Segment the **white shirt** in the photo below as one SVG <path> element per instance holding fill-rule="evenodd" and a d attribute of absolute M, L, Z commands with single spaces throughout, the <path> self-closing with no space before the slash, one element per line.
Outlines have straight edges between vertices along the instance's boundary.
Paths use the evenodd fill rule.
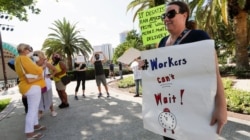
<path fill-rule="evenodd" d="M 132 62 L 132 63 L 130 67 L 132 69 L 133 73 L 134 80 L 141 79 L 142 79 L 142 71 L 141 69 L 140 71 L 138 65 L 140 64 L 136 61 Z"/>

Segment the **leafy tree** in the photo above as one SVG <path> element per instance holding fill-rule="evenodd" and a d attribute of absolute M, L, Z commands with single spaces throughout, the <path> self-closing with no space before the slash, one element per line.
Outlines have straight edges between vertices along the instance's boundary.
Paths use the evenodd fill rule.
<path fill-rule="evenodd" d="M 140 35 L 140 34 L 137 33 L 136 30 L 131 30 L 127 35 L 126 40 L 125 42 L 117 46 L 114 53 L 113 60 L 116 62 L 119 57 L 127 50 L 130 48 L 135 48 L 139 50 L 145 50 L 145 47 L 143 46 L 142 39 Z"/>
<path fill-rule="evenodd" d="M 233 22 L 235 28 L 234 32 L 236 47 L 236 68 L 239 70 L 245 69 L 246 70 L 249 68 L 248 51 L 247 49 L 249 45 L 250 36 L 249 31 L 250 26 L 249 25 L 249 15 L 248 15 L 250 11 L 250 1 L 248 0 L 228 0 L 228 13 Z"/>
<path fill-rule="evenodd" d="M 55 33 L 51 33 L 47 36 L 49 37 L 44 41 L 43 45 L 42 50 L 45 50 L 45 54 L 49 57 L 54 53 L 56 52 L 62 54 L 67 60 L 69 70 L 72 70 L 72 58 L 77 54 L 81 54 L 85 57 L 85 61 L 89 59 L 89 55 L 93 50 L 93 49 L 91 45 L 88 41 L 87 39 L 83 38 L 80 34 L 80 30 L 76 29 L 76 24 L 72 24 L 64 18 L 63 19 L 62 21 L 58 20 L 53 23 L 53 24 L 55 28 L 49 28 Z"/>
<path fill-rule="evenodd" d="M 27 10 L 31 11 L 34 14 L 39 14 L 41 10 L 35 7 L 37 2 L 36 0 L 0 0 L 0 12 L 9 14 L 10 16 L 14 16 L 18 18 L 19 20 L 24 21 L 28 21 L 28 17 Z"/>

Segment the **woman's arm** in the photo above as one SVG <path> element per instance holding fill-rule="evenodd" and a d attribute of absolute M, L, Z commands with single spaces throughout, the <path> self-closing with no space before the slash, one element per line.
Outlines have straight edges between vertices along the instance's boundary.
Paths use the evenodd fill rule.
<path fill-rule="evenodd" d="M 215 98 L 215 108 L 212 116 L 211 123 L 209 124 L 213 125 L 217 123 L 218 126 L 216 131 L 218 135 L 219 134 L 220 134 L 224 125 L 226 124 L 227 120 L 227 108 L 226 101 L 225 97 L 223 84 L 221 78 L 218 65 L 217 54 L 215 57 L 216 63 L 216 67 L 217 83 L 217 92 Z"/>
<path fill-rule="evenodd" d="M 57 72 L 57 71 L 55 67 L 51 64 L 46 62 L 46 65 L 49 69 L 50 70 L 52 71 L 50 77 L 51 79 Z"/>

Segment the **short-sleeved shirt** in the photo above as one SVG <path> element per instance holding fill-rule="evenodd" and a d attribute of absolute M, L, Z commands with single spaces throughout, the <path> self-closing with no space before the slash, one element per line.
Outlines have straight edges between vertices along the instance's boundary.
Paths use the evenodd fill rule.
<path fill-rule="evenodd" d="M 133 72 L 133 76 L 134 80 L 141 79 L 142 79 L 142 70 L 139 69 L 139 63 L 136 61 L 132 62 L 132 63 L 130 67 L 131 68 Z"/>
<path fill-rule="evenodd" d="M 75 71 L 77 75 L 78 74 L 85 75 L 85 71 L 84 70 L 82 70 L 86 68 L 86 64 L 84 63 L 82 64 L 81 65 L 80 69 L 78 69 Z M 81 64 L 75 63 L 74 66 L 76 68 L 78 68 L 80 65 Z"/>
<path fill-rule="evenodd" d="M 110 71 L 114 71 L 114 64 L 112 62 L 109 66 Z"/>
<path fill-rule="evenodd" d="M 204 31 L 200 30 L 191 30 L 188 34 L 179 44 L 182 44 L 195 42 L 203 40 L 210 39 L 209 35 Z M 165 36 L 167 37 L 162 38 L 159 44 L 159 49 L 160 47 L 164 47 L 166 46 L 166 42 L 169 36 Z"/>

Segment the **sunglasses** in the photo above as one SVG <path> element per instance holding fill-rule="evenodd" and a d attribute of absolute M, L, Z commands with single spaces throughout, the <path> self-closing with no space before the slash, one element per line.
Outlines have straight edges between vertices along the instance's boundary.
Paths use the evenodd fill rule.
<path fill-rule="evenodd" d="M 29 47 L 25 48 L 25 50 L 29 50 L 31 53 L 33 50 L 33 48 L 32 47 Z"/>
<path fill-rule="evenodd" d="M 38 56 L 38 54 L 33 54 L 33 56 Z"/>
<path fill-rule="evenodd" d="M 176 14 L 180 14 L 181 13 L 177 13 L 175 10 L 171 10 L 166 13 L 162 14 L 161 18 L 162 18 L 163 21 L 166 17 L 169 19 L 170 19 L 174 18 Z"/>

